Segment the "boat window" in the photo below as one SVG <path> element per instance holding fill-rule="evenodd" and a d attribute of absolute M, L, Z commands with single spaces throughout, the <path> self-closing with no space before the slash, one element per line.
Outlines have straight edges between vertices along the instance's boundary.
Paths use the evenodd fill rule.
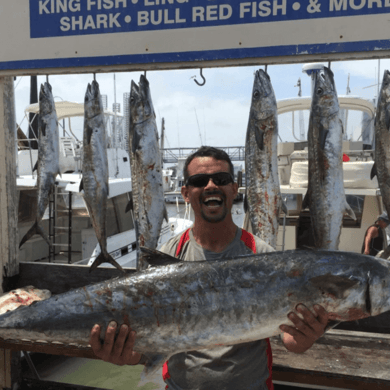
<path fill-rule="evenodd" d="M 346 214 L 344 215 L 343 222 L 343 227 L 354 228 L 360 228 L 361 226 L 362 217 L 364 204 L 365 196 L 361 195 L 346 195 L 346 198 L 347 202 L 354 212 L 356 217 L 356 220 L 354 220 Z"/>
<path fill-rule="evenodd" d="M 115 234 L 130 230 L 134 228 L 133 220 L 131 211 L 125 212 L 128 203 L 130 198 L 130 194 L 126 193 L 117 196 L 113 198 L 108 199 L 107 206 L 106 222 L 107 236 L 111 236 Z"/>

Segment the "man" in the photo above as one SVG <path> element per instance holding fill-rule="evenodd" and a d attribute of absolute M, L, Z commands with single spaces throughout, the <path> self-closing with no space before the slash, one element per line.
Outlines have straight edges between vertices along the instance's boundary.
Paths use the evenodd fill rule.
<path fill-rule="evenodd" d="M 185 201 L 190 203 L 194 211 L 195 219 L 193 227 L 182 234 L 173 238 L 160 249 L 185 261 L 198 260 L 215 260 L 249 254 L 274 251 L 271 247 L 257 237 L 239 228 L 234 224 L 231 212 L 233 201 L 239 189 L 233 178 L 233 166 L 227 154 L 219 149 L 208 147 L 203 147 L 187 158 L 184 168 L 184 183 L 181 192 Z M 172 356 L 163 368 L 163 377 L 168 389 L 197 389 L 201 390 L 234 389 L 273 389 L 271 374 L 272 357 L 268 339 L 258 341 L 230 346 L 223 346 L 207 350 L 186 352 Z M 288 350 L 298 353 L 306 351 L 324 332 L 328 319 L 327 312 L 320 306 L 315 306 L 312 311 L 300 304 L 295 310 L 302 315 L 302 319 L 295 313 L 289 313 L 288 317 L 295 326 L 281 325 L 283 333 L 282 340 Z M 115 323 L 114 327 L 107 328 L 104 345 L 99 342 L 100 327 L 95 326 L 91 333 L 91 345 L 96 355 L 106 361 L 118 364 L 141 364 L 145 359 L 140 355 L 132 350 L 136 335 L 123 325 L 115 342 Z"/>
<path fill-rule="evenodd" d="M 375 256 L 384 249 L 385 235 L 385 231 L 386 227 L 390 224 L 390 221 L 386 212 L 385 212 L 380 215 L 374 223 L 374 225 L 371 225 L 366 231 L 364 239 L 362 246 L 362 250 L 361 253 L 368 255 Z"/>

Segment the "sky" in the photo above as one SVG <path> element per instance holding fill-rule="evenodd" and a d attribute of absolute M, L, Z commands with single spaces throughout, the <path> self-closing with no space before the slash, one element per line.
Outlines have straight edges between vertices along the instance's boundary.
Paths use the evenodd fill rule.
<path fill-rule="evenodd" d="M 202 145 L 222 146 L 244 146 L 255 71 L 263 66 L 246 67 L 204 68 L 203 73 L 207 83 L 203 86 L 198 86 L 194 81 L 193 76 L 201 83 L 199 68 L 181 70 L 147 71 L 159 132 L 161 127 L 161 118 L 165 120 L 165 148 L 188 147 L 198 147 Z M 359 60 L 361 61 L 332 62 L 331 68 L 334 73 L 338 94 L 345 95 L 349 76 L 350 94 L 370 99 L 375 98 L 377 94 L 378 74 L 378 60 Z M 311 78 L 302 72 L 302 64 L 268 65 L 268 70 L 277 100 L 296 97 L 298 93 L 297 82 L 300 77 L 302 86 L 302 96 L 311 96 Z M 83 102 L 87 85 L 94 79 L 91 73 L 81 75 L 54 75 L 49 77 L 55 99 Z M 123 94 L 130 91 L 131 79 L 138 83 L 141 72 L 124 72 L 115 74 L 116 86 L 116 95 L 114 93 L 114 73 L 102 73 L 95 75 L 102 94 L 108 95 L 108 108 L 112 108 L 114 101 L 120 104 L 123 113 Z M 16 121 L 26 133 L 28 123 L 23 119 L 25 107 L 29 104 L 30 77 L 18 77 L 15 82 Z M 289 117 L 281 117 L 279 121 L 279 134 L 282 141 L 295 141 L 291 129 L 291 113 Z M 348 138 L 355 137 L 360 134 L 360 124 L 361 114 L 349 116 Z M 78 120 L 72 129 L 76 135 L 82 140 L 82 120 Z M 382 79 L 384 70 L 390 68 L 390 60 L 380 60 L 380 79 Z M 38 76 L 38 87 L 46 80 L 46 76 Z"/>

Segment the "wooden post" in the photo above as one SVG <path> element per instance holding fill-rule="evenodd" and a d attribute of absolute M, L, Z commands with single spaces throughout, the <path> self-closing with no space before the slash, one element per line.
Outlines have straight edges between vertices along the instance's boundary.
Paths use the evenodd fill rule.
<path fill-rule="evenodd" d="M 19 273 L 18 254 L 18 231 L 17 227 L 18 219 L 18 201 L 16 183 L 16 127 L 15 110 L 14 83 L 12 77 L 0 77 L 0 267 L 0 292 L 2 292 L 2 286 L 3 276 L 11 277 Z"/>
<path fill-rule="evenodd" d="M 0 293 L 4 292 L 2 286 L 4 276 L 11 277 L 19 273 L 18 252 L 18 231 L 17 227 L 18 219 L 18 200 L 16 182 L 16 121 L 15 116 L 14 83 L 12 77 L 0 77 Z M 8 350 L 0 349 L 0 389 L 5 388 L 11 388 L 13 380 L 12 375 L 12 351 Z"/>

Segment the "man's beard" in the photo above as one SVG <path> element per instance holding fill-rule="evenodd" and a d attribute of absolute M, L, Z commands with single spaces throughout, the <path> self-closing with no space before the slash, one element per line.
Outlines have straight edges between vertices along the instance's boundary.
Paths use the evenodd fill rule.
<path fill-rule="evenodd" d="M 203 213 L 203 209 L 201 212 L 201 215 L 204 220 L 211 223 L 217 223 L 223 221 L 228 213 L 228 211 L 226 207 L 224 207 L 223 212 L 222 214 L 214 216 L 208 216 Z"/>
<path fill-rule="evenodd" d="M 222 214 L 220 214 L 213 216 L 209 216 L 204 214 L 202 207 L 201 210 L 201 215 L 204 220 L 211 223 L 217 223 L 223 221 L 228 213 L 228 210 L 226 206 L 226 198 L 222 192 L 217 190 L 218 191 L 214 191 L 207 193 L 207 196 L 215 195 L 219 195 L 222 197 L 223 201 L 223 210 Z"/>

